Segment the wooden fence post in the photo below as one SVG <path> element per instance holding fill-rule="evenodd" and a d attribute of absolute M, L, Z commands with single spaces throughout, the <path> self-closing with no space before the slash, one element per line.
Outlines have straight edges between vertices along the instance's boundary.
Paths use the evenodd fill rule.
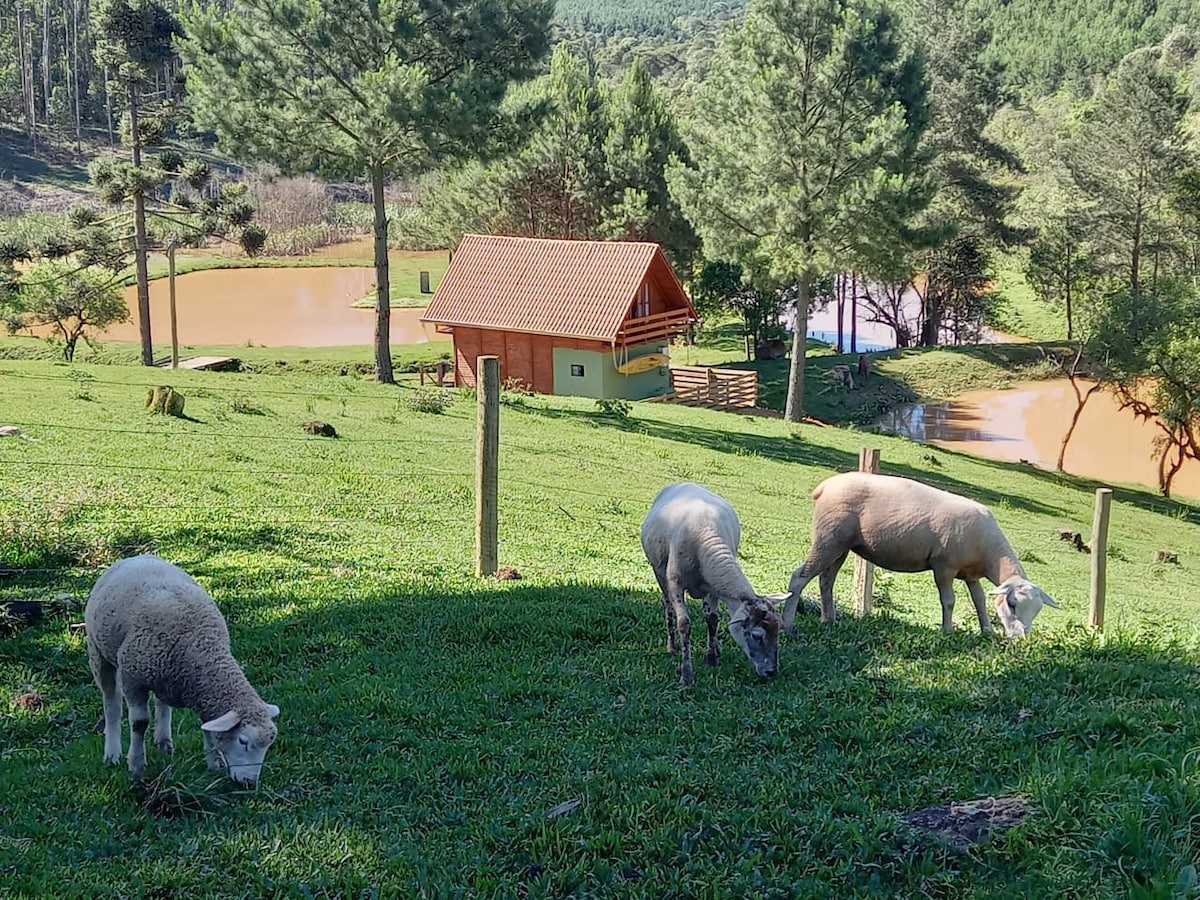
<path fill-rule="evenodd" d="M 1098 630 L 1103 630 L 1105 611 L 1106 583 L 1106 552 L 1112 493 L 1111 488 L 1100 488 L 1096 490 L 1093 522 L 1090 545 L 1091 551 L 1091 580 L 1089 622 L 1089 627 Z"/>
<path fill-rule="evenodd" d="M 477 454 L 476 485 L 476 577 L 495 575 L 498 565 L 498 465 L 500 381 L 498 356 L 479 356 L 477 360 Z"/>
<path fill-rule="evenodd" d="M 856 616 L 864 616 L 870 613 L 873 603 L 873 581 L 874 565 L 855 555 L 853 573 L 854 597 L 854 610 Z M 879 469 L 880 450 L 876 448 L 862 447 L 860 451 L 859 470 L 864 472 L 877 473 Z"/>

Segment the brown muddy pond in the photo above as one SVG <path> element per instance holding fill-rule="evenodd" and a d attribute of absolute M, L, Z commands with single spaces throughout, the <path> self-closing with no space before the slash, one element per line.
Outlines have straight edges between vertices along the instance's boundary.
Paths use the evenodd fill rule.
<path fill-rule="evenodd" d="M 906 406 L 893 411 L 878 422 L 881 430 L 913 440 L 992 459 L 1029 462 L 1041 468 L 1053 469 L 1077 401 L 1068 379 L 1028 383 L 1008 390 L 971 392 L 949 402 Z M 1088 402 L 1063 459 L 1066 473 L 1097 479 L 1140 484 L 1157 490 L 1158 466 L 1153 447 L 1154 438 L 1162 432 L 1154 425 L 1123 411 L 1108 392 L 1098 392 Z M 1172 493 L 1200 500 L 1200 465 L 1189 460 L 1174 478 Z"/>
<path fill-rule="evenodd" d="M 322 346 L 368 345 L 373 342 L 375 310 L 355 308 L 350 304 L 364 296 L 374 283 L 374 269 L 369 267 L 225 268 L 191 273 L 176 278 L 178 334 L 181 343 L 193 345 Z M 424 308 L 400 308 L 391 312 L 391 341 L 397 344 L 423 343 L 442 338 L 419 322 Z M 166 277 L 150 282 L 152 337 L 157 345 L 170 341 L 169 285 Z M 131 320 L 104 331 L 103 338 L 114 341 L 138 341 L 136 288 L 128 287 L 124 293 Z"/>

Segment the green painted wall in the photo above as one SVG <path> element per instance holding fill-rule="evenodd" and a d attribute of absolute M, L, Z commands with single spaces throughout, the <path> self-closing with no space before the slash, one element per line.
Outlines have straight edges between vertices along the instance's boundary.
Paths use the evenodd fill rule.
<path fill-rule="evenodd" d="M 553 348 L 554 393 L 558 395 L 570 395 L 600 398 L 604 398 L 604 369 L 612 366 L 610 354 L 559 348 Z M 583 366 L 583 376 L 572 374 L 572 366 Z"/>
<path fill-rule="evenodd" d="M 599 399 L 642 399 L 667 392 L 670 387 L 669 373 L 665 367 L 657 368 L 635 375 L 623 375 L 616 370 L 611 351 L 595 352 L 557 348 L 553 349 L 554 394 L 593 397 Z M 647 344 L 630 349 L 628 359 L 659 351 L 661 344 Z M 572 375 L 572 366 L 583 366 L 583 375 Z"/>

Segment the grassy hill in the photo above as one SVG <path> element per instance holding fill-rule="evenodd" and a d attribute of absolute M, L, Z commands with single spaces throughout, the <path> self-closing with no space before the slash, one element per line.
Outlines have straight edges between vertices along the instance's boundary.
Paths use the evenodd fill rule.
<path fill-rule="evenodd" d="M 1090 559 L 1053 536 L 1059 526 L 1087 532 L 1093 484 L 1007 464 L 975 460 L 883 437 L 657 404 L 636 404 L 629 419 L 602 415 L 586 400 L 508 396 L 502 411 L 500 562 L 523 576 L 514 582 L 472 577 L 474 400 L 464 392 L 441 416 L 415 410 L 416 388 L 382 386 L 348 377 L 150 372 L 142 368 L 0 360 L 4 424 L 18 424 L 37 442 L 0 438 L 0 599 L 53 599 L 50 618 L 0 638 L 0 875 L 5 895 L 499 896 L 1179 896 L 1195 889 L 1200 789 L 1188 760 L 1200 744 L 1199 643 L 1193 570 L 1200 555 L 1198 511 L 1134 489 L 1118 489 L 1111 523 L 1109 632 L 1093 637 L 1084 630 Z M 693 478 L 728 496 L 743 517 L 742 565 L 759 590 L 780 590 L 807 549 L 812 487 L 830 472 L 853 467 L 861 444 L 881 447 L 884 471 L 918 477 L 990 503 L 1031 573 L 1065 608 L 1043 612 L 1034 637 L 1019 644 L 981 638 L 962 590 L 952 637 L 940 634 L 935 586 L 927 575 L 881 575 L 877 613 L 822 628 L 810 612 L 781 646 L 781 675 L 759 684 L 722 625 L 723 660 L 715 671 L 698 664 L 695 689 L 678 690 L 675 662 L 665 654 L 661 604 L 638 543 L 638 522 L 663 484 Z M 101 763 L 100 699 L 88 673 L 83 637 L 70 629 L 96 576 L 111 559 L 151 549 L 182 565 L 210 590 L 228 618 L 235 652 L 266 699 L 281 706 L 280 734 L 257 792 L 238 791 L 204 771 L 196 716 L 177 715 L 174 759 L 151 750 L 145 785 Z M 897 824 L 897 814 L 949 800 L 1008 794 L 1028 797 L 1032 815 L 1007 835 L 965 854 Z M 188 419 L 154 418 L 141 409 L 147 387 L 167 379 L 186 395 Z M 307 437 L 299 424 L 317 417 L 335 424 L 339 439 Z M 1158 547 L 1178 551 L 1180 566 L 1151 563 Z M 549 809 L 578 799 L 578 807 L 551 819 Z"/>

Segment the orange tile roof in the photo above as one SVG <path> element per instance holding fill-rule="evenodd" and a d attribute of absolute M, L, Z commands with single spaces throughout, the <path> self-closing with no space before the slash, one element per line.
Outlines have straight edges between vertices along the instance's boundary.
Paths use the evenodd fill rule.
<path fill-rule="evenodd" d="M 659 283 L 670 295 L 679 292 L 672 305 L 696 314 L 658 244 L 646 242 L 569 240 L 465 234 L 454 256 L 421 321 L 445 325 L 516 331 L 609 341 L 615 340 L 641 284 L 651 268 L 663 267 L 670 277 L 660 277 Z"/>

